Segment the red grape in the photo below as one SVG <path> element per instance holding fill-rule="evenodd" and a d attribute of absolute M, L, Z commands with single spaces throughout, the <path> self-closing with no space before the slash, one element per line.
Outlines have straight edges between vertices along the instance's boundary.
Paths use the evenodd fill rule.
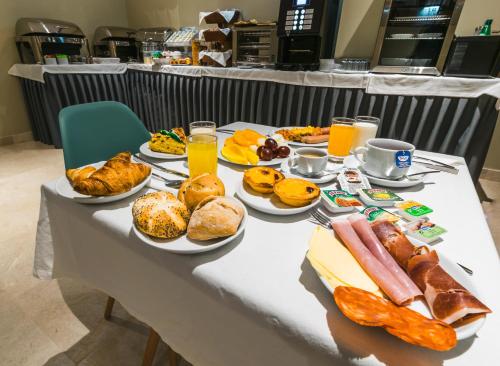
<path fill-rule="evenodd" d="M 278 148 L 278 157 L 281 158 L 285 158 L 289 156 L 290 154 L 290 148 L 287 146 L 282 146 Z"/>
<path fill-rule="evenodd" d="M 278 148 L 278 144 L 274 139 L 270 138 L 268 138 L 267 140 L 266 138 L 265 144 L 264 144 L 266 148 L 268 148 L 272 150 L 276 150 Z"/>
<path fill-rule="evenodd" d="M 273 158 L 273 154 L 272 150 L 266 147 L 264 147 L 261 151 L 260 155 L 261 160 L 266 161 L 271 161 Z"/>

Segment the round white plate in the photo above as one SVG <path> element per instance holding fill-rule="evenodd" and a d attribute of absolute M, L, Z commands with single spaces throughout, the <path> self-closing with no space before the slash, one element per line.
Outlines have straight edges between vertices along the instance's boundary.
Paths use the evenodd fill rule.
<path fill-rule="evenodd" d="M 393 188 L 403 188 L 412 187 L 421 184 L 424 180 L 425 174 L 414 176 L 410 178 L 406 177 L 400 180 L 393 180 L 376 177 L 370 175 L 365 172 L 362 167 L 359 161 L 352 155 L 345 157 L 344 160 L 344 165 L 349 168 L 356 168 L 360 169 L 362 173 L 366 176 L 369 181 L 374 184 L 379 186 Z M 408 174 L 416 173 L 418 172 L 413 166 L 409 168 Z"/>
<path fill-rule="evenodd" d="M 256 210 L 269 214 L 283 216 L 292 215 L 304 212 L 317 205 L 320 201 L 319 197 L 309 205 L 301 207 L 292 207 L 281 202 L 277 196 L 272 193 L 267 194 L 256 192 L 242 181 L 241 180 L 236 189 L 236 194 L 244 203 Z"/>
<path fill-rule="evenodd" d="M 283 174 L 284 174 L 288 177 L 299 178 L 304 179 L 316 184 L 324 184 L 329 182 L 333 180 L 337 177 L 338 173 L 326 173 L 317 177 L 310 177 L 304 176 L 299 173 L 295 171 L 292 171 L 289 164 L 291 160 L 287 159 L 286 161 L 282 162 L 281 167 L 280 167 Z M 341 165 L 332 163 L 333 162 L 328 162 L 327 166 L 327 170 L 333 170 L 337 168 L 341 167 Z"/>
<path fill-rule="evenodd" d="M 151 181 L 152 170 L 150 175 L 139 184 L 131 189 L 130 191 L 116 195 L 108 196 L 90 196 L 81 194 L 75 191 L 65 176 L 61 177 L 56 184 L 56 190 L 59 195 L 77 202 L 87 204 L 100 204 L 118 201 L 130 196 L 138 192 Z M 104 161 L 94 164 L 90 164 L 98 169 L 102 167 L 105 163 Z"/>
<path fill-rule="evenodd" d="M 152 151 L 149 147 L 149 142 L 146 142 L 140 146 L 140 153 L 146 156 L 158 159 L 169 160 L 176 160 L 183 159 L 187 157 L 187 154 L 180 155 L 164 153 Z"/>
<path fill-rule="evenodd" d="M 477 295 L 477 291 L 468 274 L 454 262 L 442 254 L 438 253 L 440 264 L 446 272 L 475 296 Z M 462 340 L 470 337 L 476 334 L 483 325 L 487 317 L 482 317 L 471 323 L 466 324 L 462 326 L 454 328 L 457 336 L 457 340 Z M 414 302 L 408 307 L 428 318 L 432 319 L 431 313 L 424 300 L 419 300 Z M 333 290 L 328 282 L 320 274 L 316 272 L 324 286 L 333 294 Z M 424 243 L 412 238 L 407 238 L 415 245 L 422 246 Z"/>
<path fill-rule="evenodd" d="M 273 166 L 282 164 L 282 162 L 287 160 L 288 158 L 277 158 L 270 160 L 272 161 L 267 161 L 259 160 L 258 164 L 256 165 L 246 164 L 242 164 L 234 162 L 231 161 L 225 158 L 222 154 L 222 149 L 223 148 L 219 149 L 218 158 L 226 162 L 240 166 L 248 167 L 259 166 Z M 291 156 L 292 152 L 291 150 L 290 154 Z"/>
<path fill-rule="evenodd" d="M 303 147 L 309 147 L 324 148 L 328 147 L 328 142 L 319 143 L 315 144 L 309 144 L 285 140 L 287 144 L 294 146 Z M 271 136 L 276 133 L 276 131 L 284 129 L 290 129 L 300 127 L 304 127 L 302 126 L 290 126 L 286 127 L 282 127 L 276 128 L 269 134 Z"/>
<path fill-rule="evenodd" d="M 248 213 L 244 205 L 238 200 L 232 197 L 225 197 L 233 200 L 242 207 L 244 211 L 244 215 L 237 231 L 234 235 L 228 237 L 210 240 L 208 241 L 200 241 L 189 239 L 186 234 L 173 239 L 165 239 L 153 238 L 139 231 L 133 223 L 133 230 L 136 236 L 145 243 L 156 248 L 175 253 L 182 254 L 193 254 L 211 251 L 223 246 L 229 243 L 238 237 L 245 229 L 248 217 Z"/>

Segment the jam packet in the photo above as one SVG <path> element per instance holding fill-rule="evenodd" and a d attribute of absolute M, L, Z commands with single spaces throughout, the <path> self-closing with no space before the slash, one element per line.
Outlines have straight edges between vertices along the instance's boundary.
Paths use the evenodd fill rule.
<path fill-rule="evenodd" d="M 403 199 L 392 191 L 386 189 L 382 189 L 376 188 L 378 189 L 357 189 L 361 199 L 365 204 L 375 206 L 380 206 L 384 207 L 389 206 L 394 206 L 396 201 L 403 201 Z"/>
<path fill-rule="evenodd" d="M 357 169 L 350 168 L 342 169 L 337 178 L 340 185 L 343 190 L 352 195 L 357 195 L 359 189 L 367 189 L 372 188 L 367 178 Z"/>
<path fill-rule="evenodd" d="M 432 209 L 420 203 L 415 201 L 410 200 L 408 201 L 398 202 L 394 205 L 399 209 L 397 213 L 407 220 L 411 222 L 422 218 L 426 218 L 426 215 L 432 213 L 433 211 Z"/>
<path fill-rule="evenodd" d="M 406 224 L 405 226 L 407 235 L 415 238 L 426 243 L 431 243 L 439 239 L 441 235 L 447 232 L 445 229 L 433 223 L 427 218 L 423 218 Z"/>
<path fill-rule="evenodd" d="M 397 216 L 388 211 L 387 211 L 380 207 L 374 206 L 369 206 L 361 211 L 360 210 L 361 214 L 365 215 L 365 216 L 369 222 L 373 222 L 379 220 L 387 220 L 391 222 L 392 223 L 397 223 L 400 219 L 401 218 Z"/>
<path fill-rule="evenodd" d="M 358 199 L 347 192 L 343 190 L 332 190 L 326 189 L 321 191 L 321 197 L 325 207 L 330 211 L 334 213 L 348 212 L 353 210 L 357 207 L 362 207 L 363 205 Z"/>

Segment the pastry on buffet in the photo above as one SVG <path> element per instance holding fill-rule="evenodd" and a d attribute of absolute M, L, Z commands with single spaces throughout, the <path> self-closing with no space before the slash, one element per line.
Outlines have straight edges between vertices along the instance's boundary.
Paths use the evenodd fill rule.
<path fill-rule="evenodd" d="M 491 312 L 491 310 L 447 273 L 439 264 L 439 258 L 436 252 L 424 246 L 417 247 L 413 245 L 397 226 L 386 220 L 379 220 L 371 224 L 372 229 L 382 244 L 422 291 L 433 316 L 435 318 L 449 324 L 460 322 L 466 322 Z"/>
<path fill-rule="evenodd" d="M 214 174 L 205 173 L 194 178 L 190 178 L 184 181 L 180 187 L 178 193 L 178 199 L 185 204 L 188 209 L 192 212 L 201 201 L 210 196 L 225 196 L 225 188 L 223 182 Z"/>
<path fill-rule="evenodd" d="M 256 167 L 245 170 L 243 180 L 254 190 L 261 193 L 273 193 L 275 184 L 285 179 L 284 175 L 280 172 L 275 169 L 268 167 Z"/>
<path fill-rule="evenodd" d="M 299 142 L 309 144 L 315 144 L 324 142 L 328 142 L 330 129 L 328 126 L 324 128 L 309 126 L 305 127 L 298 127 L 294 128 L 282 129 L 275 132 L 281 135 L 288 141 Z"/>
<path fill-rule="evenodd" d="M 189 222 L 190 214 L 186 206 L 181 202 L 170 192 L 161 191 L 159 192 L 149 193 L 138 198 L 134 203 L 132 208 L 132 212 L 134 223 L 140 231 L 150 236 L 158 238 L 169 239 L 175 238 L 185 233 Z"/>
<path fill-rule="evenodd" d="M 205 241 L 218 238 L 231 236 L 236 233 L 242 220 L 244 215 L 244 211 L 242 207 L 236 200 L 226 197 L 209 196 L 199 203 L 193 212 L 187 228 L 187 235 L 189 239 Z"/>
<path fill-rule="evenodd" d="M 131 162 L 131 152 L 122 152 L 106 162 L 104 166 L 92 172 L 91 168 L 87 167 L 76 169 L 67 169 L 66 176 L 76 192 L 86 195 L 97 196 L 106 196 L 115 195 L 130 191 L 134 187 L 144 181 L 151 174 L 151 168 L 145 164 Z"/>
<path fill-rule="evenodd" d="M 178 155 L 182 155 L 186 153 L 186 149 L 187 139 L 184 131 L 182 127 L 174 128 L 170 131 L 162 130 L 159 132 L 154 134 L 149 142 L 149 147 L 152 151 L 171 154 Z"/>
<path fill-rule="evenodd" d="M 438 320 L 429 319 L 418 313 L 406 307 L 398 307 L 388 300 L 382 298 L 364 290 L 352 287 L 339 286 L 335 288 L 334 295 L 334 299 L 341 312 L 348 318 L 360 325 L 382 327 L 391 334 L 409 343 L 434 350 L 439 351 L 446 351 L 451 349 L 456 346 L 457 342 L 456 333 L 452 327 L 445 323 Z"/>
<path fill-rule="evenodd" d="M 294 207 L 302 207 L 311 204 L 313 200 L 319 197 L 320 191 L 319 187 L 315 184 L 303 179 L 295 178 L 286 178 L 274 185 L 274 192 L 282 202 Z"/>

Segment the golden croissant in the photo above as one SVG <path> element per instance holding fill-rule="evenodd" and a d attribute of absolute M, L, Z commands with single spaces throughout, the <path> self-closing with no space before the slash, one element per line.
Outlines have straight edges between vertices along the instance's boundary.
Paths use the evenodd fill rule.
<path fill-rule="evenodd" d="M 66 175 L 75 191 L 82 194 L 94 196 L 107 196 L 119 194 L 129 191 L 147 178 L 150 174 L 151 168 L 143 164 L 131 162 L 131 154 L 128 152 L 122 152 L 106 162 L 104 166 L 97 170 L 89 166 L 77 169 L 71 169 L 67 170 Z"/>

